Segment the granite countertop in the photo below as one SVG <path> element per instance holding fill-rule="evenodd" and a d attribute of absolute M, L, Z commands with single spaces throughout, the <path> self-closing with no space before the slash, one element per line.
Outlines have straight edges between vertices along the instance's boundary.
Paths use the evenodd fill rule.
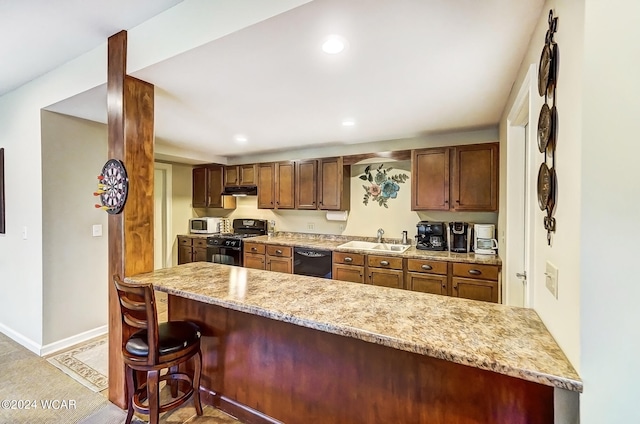
<path fill-rule="evenodd" d="M 375 241 L 375 238 L 354 237 L 342 236 L 318 235 L 302 233 L 278 233 L 273 236 L 263 236 L 253 237 L 244 241 L 247 242 L 288 246 L 294 246 L 323 249 L 341 252 L 348 252 L 366 254 L 374 254 L 388 256 L 396 256 L 406 258 L 424 259 L 454 262 L 494 265 L 502 265 L 501 259 L 496 255 L 477 255 L 473 253 L 457 253 L 446 251 L 430 251 L 417 249 L 414 244 L 408 249 L 402 253 L 392 252 L 373 252 L 369 250 L 346 248 L 340 248 L 339 245 L 351 240 L 358 240 Z M 395 239 L 390 242 L 399 242 Z"/>
<path fill-rule="evenodd" d="M 344 336 L 503 374 L 553 387 L 582 392 L 584 384 L 534 310 L 490 303 L 347 282 L 295 275 L 203 262 L 196 262 L 126 278 L 130 283 L 152 283 L 157 290 L 198 301 Z"/>

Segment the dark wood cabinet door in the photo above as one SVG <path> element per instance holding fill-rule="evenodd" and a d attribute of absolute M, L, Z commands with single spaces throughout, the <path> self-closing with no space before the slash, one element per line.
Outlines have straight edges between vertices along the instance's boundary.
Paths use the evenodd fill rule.
<path fill-rule="evenodd" d="M 280 162 L 275 164 L 276 177 L 275 182 L 276 190 L 276 209 L 295 209 L 295 162 Z"/>
<path fill-rule="evenodd" d="M 453 149 L 453 173 L 452 202 L 452 209 L 463 211 L 497 211 L 498 205 L 498 174 L 499 160 L 497 143 L 482 144 L 465 146 L 458 146 Z"/>
<path fill-rule="evenodd" d="M 208 196 L 207 175 L 207 168 L 203 167 L 199 167 L 192 170 L 192 207 L 197 208 L 202 208 L 207 207 Z"/>
<path fill-rule="evenodd" d="M 193 247 L 189 246 L 180 245 L 179 247 L 178 245 L 178 265 L 192 262 L 192 248 Z"/>
<path fill-rule="evenodd" d="M 388 287 L 395 288 L 404 288 L 403 279 L 403 271 L 399 270 L 396 270 L 373 268 L 370 267 L 368 271 L 368 278 L 367 283 L 372 285 Z"/>
<path fill-rule="evenodd" d="M 406 286 L 408 290 L 441 295 L 447 295 L 447 275 L 441 275 L 422 273 L 408 272 L 407 275 Z"/>
<path fill-rule="evenodd" d="M 238 165 L 239 173 L 239 185 L 249 185 L 249 186 L 257 184 L 257 165 L 253 164 Z"/>
<path fill-rule="evenodd" d="M 412 150 L 412 210 L 449 210 L 450 206 L 450 170 L 449 166 L 450 160 L 450 148 L 434 148 L 431 149 Z"/>
<path fill-rule="evenodd" d="M 258 208 L 267 209 L 275 209 L 275 163 L 262 163 L 258 165 L 258 173 L 257 184 L 258 198 L 257 200 Z"/>
<path fill-rule="evenodd" d="M 344 173 L 349 169 L 344 166 L 342 157 L 336 157 L 332 158 L 324 158 L 319 160 L 318 175 L 318 208 L 324 210 L 345 210 L 349 209 L 350 197 L 350 175 Z"/>
<path fill-rule="evenodd" d="M 220 208 L 224 207 L 222 192 L 224 188 L 223 179 L 223 167 L 219 165 L 215 165 L 207 167 L 207 182 L 208 192 L 207 207 L 216 208 Z"/>
<path fill-rule="evenodd" d="M 265 255 L 246 253 L 244 255 L 244 267 L 249 268 L 264 270 L 266 269 L 265 264 Z"/>
<path fill-rule="evenodd" d="M 192 261 L 195 262 L 206 262 L 207 260 L 207 251 L 206 247 L 193 247 Z"/>
<path fill-rule="evenodd" d="M 453 277 L 452 280 L 452 296 L 457 297 L 475 300 L 498 303 L 498 285 L 497 281 L 482 280 Z"/>
<path fill-rule="evenodd" d="M 295 209 L 306 209 L 313 210 L 317 209 L 317 193 L 316 189 L 317 185 L 317 160 L 301 160 L 296 162 L 295 181 Z"/>
<path fill-rule="evenodd" d="M 224 166 L 224 186 L 235 186 L 239 185 L 240 180 L 239 167 L 235 165 L 231 166 Z"/>
<path fill-rule="evenodd" d="M 332 279 L 337 280 L 360 283 L 364 283 L 364 267 L 359 266 L 336 264 L 334 262 L 332 270 Z"/>
<path fill-rule="evenodd" d="M 276 257 L 267 255 L 267 262 L 266 269 L 272 271 L 291 274 L 292 273 L 293 263 L 292 258 Z"/>

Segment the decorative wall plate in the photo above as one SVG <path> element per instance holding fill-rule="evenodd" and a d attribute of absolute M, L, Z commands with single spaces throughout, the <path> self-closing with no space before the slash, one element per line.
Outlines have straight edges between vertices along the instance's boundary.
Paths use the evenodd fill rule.
<path fill-rule="evenodd" d="M 128 194 L 128 178 L 126 170 L 122 161 L 115 159 L 110 159 L 105 164 L 99 177 L 102 187 L 102 192 L 100 195 L 101 202 L 107 212 L 111 214 L 118 214 L 124 209 Z"/>
<path fill-rule="evenodd" d="M 538 175 L 537 186 L 538 203 L 541 210 L 546 210 L 550 199 L 552 195 L 553 186 L 553 182 L 552 171 L 547 167 L 546 163 L 543 162 L 540 167 Z"/>
<path fill-rule="evenodd" d="M 542 51 L 539 65 L 538 74 L 538 91 L 540 96 L 544 96 L 546 93 L 549 86 L 551 74 L 552 58 L 552 53 L 549 44 L 545 44 Z"/>
<path fill-rule="evenodd" d="M 554 142 L 556 115 L 556 110 L 555 105 L 553 108 L 549 108 L 548 104 L 544 103 L 541 109 L 538 122 L 538 148 L 541 153 L 545 152 L 550 142 Z"/>

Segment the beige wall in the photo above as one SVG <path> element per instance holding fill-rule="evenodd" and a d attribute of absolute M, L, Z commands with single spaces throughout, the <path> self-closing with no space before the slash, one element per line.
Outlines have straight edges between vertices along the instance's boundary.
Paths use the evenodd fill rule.
<path fill-rule="evenodd" d="M 188 224 L 188 220 L 194 216 L 194 212 L 191 206 L 192 196 L 192 166 L 173 163 L 172 166 L 172 208 L 171 212 L 172 220 L 172 234 L 167 234 L 167 239 L 170 244 L 172 252 L 172 265 L 177 265 L 178 246 L 177 245 L 177 235 L 182 234 L 188 234 L 189 230 Z"/>
<path fill-rule="evenodd" d="M 83 333 L 97 330 L 106 331 L 108 286 L 107 273 L 108 244 L 106 212 L 93 207 L 99 200 L 91 194 L 97 189 L 97 178 L 107 158 L 107 133 L 105 125 L 44 111 L 42 115 L 42 177 L 43 225 L 43 344 L 46 346 Z M 92 225 L 102 225 L 102 237 L 92 237 Z"/>
<path fill-rule="evenodd" d="M 538 64 L 548 26 L 547 19 L 550 8 L 559 18 L 558 32 L 555 37 L 560 53 L 558 85 L 556 95 L 559 120 L 558 140 L 555 159 L 559 190 L 555 214 L 557 222 L 557 231 L 552 237 L 552 245 L 548 246 L 543 223 L 544 213 L 538 208 L 535 187 L 530 194 L 535 230 L 530 238 L 530 248 L 533 254 L 533 278 L 529 279 L 529 284 L 533 284 L 533 296 L 531 304 L 560 345 L 574 366 L 580 370 L 580 242 L 581 166 L 580 161 L 582 127 L 582 67 L 584 32 L 584 4 L 580 1 L 550 1 L 546 3 L 507 103 L 505 107 L 500 127 L 501 155 L 501 171 L 500 233 L 505 230 L 506 157 L 509 147 L 506 136 L 506 120 L 531 64 Z M 559 269 L 557 299 L 545 288 L 545 265 L 548 260 Z M 536 94 L 530 112 L 530 125 L 537 126 L 538 115 L 544 99 Z M 543 155 L 534 147 L 535 154 L 528 178 L 535 183 Z M 503 259 L 510 253 L 502 251 Z M 537 139 L 529 142 L 537 144 Z M 535 74 L 534 84 L 538 81 Z"/>

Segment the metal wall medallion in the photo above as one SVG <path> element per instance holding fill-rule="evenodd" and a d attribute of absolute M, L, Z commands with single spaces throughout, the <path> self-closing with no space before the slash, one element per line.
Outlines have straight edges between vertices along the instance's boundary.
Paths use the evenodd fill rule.
<path fill-rule="evenodd" d="M 540 152 L 544 154 L 544 158 L 539 170 L 537 188 L 539 208 L 547 213 L 544 219 L 544 226 L 547 231 L 547 239 L 549 246 L 551 242 L 551 233 L 556 231 L 556 221 L 553 215 L 556 202 L 557 190 L 557 182 L 555 168 L 555 153 L 558 119 L 556 105 L 556 92 L 558 72 L 558 62 L 559 56 L 557 44 L 553 40 L 554 35 L 557 30 L 558 18 L 553 16 L 554 11 L 550 10 L 548 20 L 549 29 L 546 34 L 544 47 L 541 54 L 538 72 L 538 91 L 540 96 L 544 96 L 545 101 L 540 112 L 538 123 L 538 147 Z M 553 106 L 548 105 L 552 100 Z"/>

